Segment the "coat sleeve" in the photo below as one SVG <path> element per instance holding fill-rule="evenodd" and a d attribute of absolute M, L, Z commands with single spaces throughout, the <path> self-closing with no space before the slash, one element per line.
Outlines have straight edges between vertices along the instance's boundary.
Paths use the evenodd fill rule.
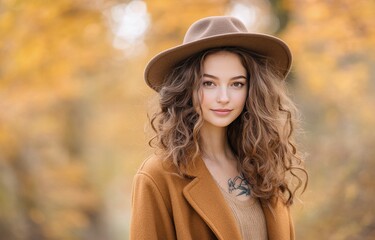
<path fill-rule="evenodd" d="M 267 224 L 268 238 L 270 240 L 295 240 L 294 224 L 293 223 L 289 207 L 284 204 L 281 199 L 275 198 L 269 202 L 263 203 L 263 211 L 265 215 Z"/>
<path fill-rule="evenodd" d="M 289 207 L 288 208 L 289 221 L 290 227 L 290 238 L 291 240 L 295 240 L 295 231 L 294 224 L 291 214 Z"/>
<path fill-rule="evenodd" d="M 132 196 L 132 213 L 130 225 L 130 240 L 140 240 L 175 239 L 176 237 L 170 210 L 168 208 L 161 192 L 157 185 L 150 175 L 139 173 L 134 177 Z"/>

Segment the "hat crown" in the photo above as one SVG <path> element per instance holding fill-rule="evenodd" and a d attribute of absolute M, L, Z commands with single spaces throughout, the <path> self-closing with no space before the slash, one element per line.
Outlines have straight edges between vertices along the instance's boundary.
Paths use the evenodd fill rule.
<path fill-rule="evenodd" d="M 205 38 L 233 33 L 248 33 L 248 32 L 244 24 L 239 20 L 237 18 L 225 16 L 218 16 L 216 17 L 210 17 L 202 19 L 194 23 L 188 30 L 185 35 L 183 42 L 184 44 L 196 41 Z"/>

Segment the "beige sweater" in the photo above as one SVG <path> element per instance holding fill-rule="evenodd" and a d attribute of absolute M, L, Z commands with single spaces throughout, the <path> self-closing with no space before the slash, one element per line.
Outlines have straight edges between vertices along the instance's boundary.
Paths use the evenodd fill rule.
<path fill-rule="evenodd" d="M 241 231 L 242 237 L 245 240 L 268 240 L 267 234 L 267 230 L 265 218 L 262 208 L 258 199 L 252 198 L 246 201 L 239 200 L 234 196 L 230 194 L 226 191 L 223 188 L 219 187 L 223 193 L 224 196 L 228 204 L 232 211 Z"/>

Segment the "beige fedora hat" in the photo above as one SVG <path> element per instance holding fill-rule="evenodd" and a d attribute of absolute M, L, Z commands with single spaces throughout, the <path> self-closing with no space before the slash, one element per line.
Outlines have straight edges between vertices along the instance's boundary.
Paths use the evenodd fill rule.
<path fill-rule="evenodd" d="M 259 33 L 249 33 L 243 23 L 236 18 L 227 16 L 215 16 L 201 19 L 192 24 L 186 33 L 182 44 L 159 53 L 150 60 L 145 69 L 144 75 L 146 83 L 155 91 L 159 91 L 163 83 L 165 76 L 180 62 L 195 54 L 208 49 L 222 47 L 239 47 L 244 48 L 273 60 L 274 66 L 285 78 L 291 68 L 292 58 L 291 52 L 287 44 L 280 39 L 273 36 Z"/>

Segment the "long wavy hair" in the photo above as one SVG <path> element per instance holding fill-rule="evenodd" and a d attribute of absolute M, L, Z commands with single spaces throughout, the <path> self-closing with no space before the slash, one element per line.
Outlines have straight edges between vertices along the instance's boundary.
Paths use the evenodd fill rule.
<path fill-rule="evenodd" d="M 227 136 L 231 149 L 239 162 L 239 170 L 245 175 L 254 196 L 267 201 L 276 196 L 281 196 L 285 204 L 291 205 L 299 188 L 306 189 L 308 175 L 303 166 L 303 161 L 297 151 L 296 145 L 293 140 L 293 133 L 297 123 L 297 109 L 293 103 L 287 95 L 285 81 L 279 71 L 273 67 L 271 60 L 244 49 L 233 47 L 226 47 L 207 50 L 192 56 L 180 63 L 166 76 L 165 81 L 159 92 L 159 101 L 160 109 L 151 116 L 150 123 L 156 135 L 148 143 L 153 147 L 157 148 L 164 159 L 173 162 L 182 176 L 186 176 L 185 171 L 189 161 L 202 154 L 200 134 L 200 130 L 203 124 L 203 119 L 201 114 L 199 93 L 202 79 L 203 62 L 208 55 L 220 51 L 226 51 L 234 53 L 240 57 L 242 64 L 247 71 L 248 85 L 248 96 L 243 110 L 239 117 L 227 127 Z M 302 172 L 306 176 L 299 176 L 298 171 Z"/>

